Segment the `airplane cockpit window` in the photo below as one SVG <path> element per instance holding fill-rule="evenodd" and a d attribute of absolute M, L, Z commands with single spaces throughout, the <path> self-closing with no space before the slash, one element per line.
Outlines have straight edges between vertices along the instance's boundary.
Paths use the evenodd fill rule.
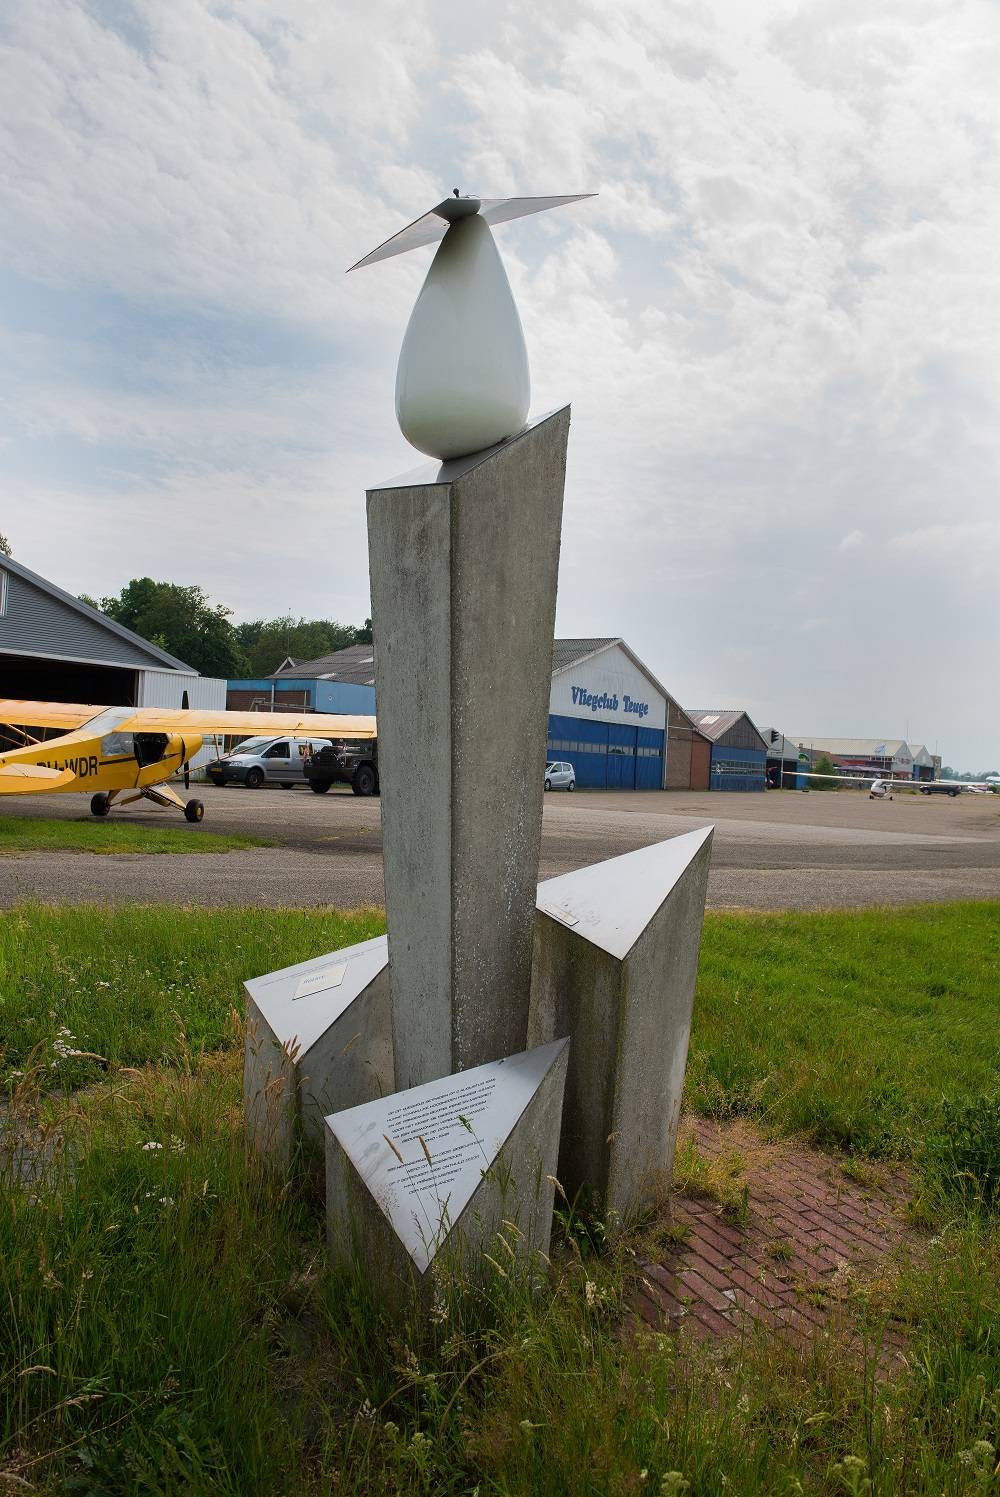
<path fill-rule="evenodd" d="M 113 732 L 121 723 L 134 716 L 136 709 L 132 707 L 113 707 L 105 709 L 83 725 L 93 737 L 104 736 Z"/>
<path fill-rule="evenodd" d="M 105 736 L 101 739 L 101 759 L 108 759 L 126 756 L 132 758 L 134 751 L 134 739 L 131 733 L 114 732 Z"/>

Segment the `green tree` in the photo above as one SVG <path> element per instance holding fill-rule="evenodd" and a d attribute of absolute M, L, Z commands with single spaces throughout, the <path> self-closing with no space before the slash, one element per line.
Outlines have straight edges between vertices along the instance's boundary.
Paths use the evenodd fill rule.
<path fill-rule="evenodd" d="M 828 755 L 822 754 L 813 767 L 815 774 L 833 776 L 837 774 L 836 767 Z M 834 790 L 838 787 L 832 779 L 812 779 L 809 783 L 812 790 Z"/>
<path fill-rule="evenodd" d="M 10 544 L 6 537 L 2 534 L 0 534 L 0 554 L 4 554 L 8 556 L 12 555 Z"/>
<path fill-rule="evenodd" d="M 278 619 L 249 621 L 235 626 L 234 636 L 245 663 L 245 674 L 251 677 L 267 676 L 277 669 L 285 659 L 310 660 L 332 653 L 356 642 L 357 629 L 333 620 L 304 620 L 288 616 Z"/>
<path fill-rule="evenodd" d="M 360 644 L 373 644 L 373 623 L 371 618 L 367 618 L 363 626 L 355 629 L 353 643 Z"/>
<path fill-rule="evenodd" d="M 231 610 L 220 604 L 211 605 L 202 588 L 155 581 L 147 577 L 131 580 L 118 596 L 102 599 L 100 607 L 105 614 L 204 674 L 225 677 L 241 674 L 244 663 L 230 620 Z"/>

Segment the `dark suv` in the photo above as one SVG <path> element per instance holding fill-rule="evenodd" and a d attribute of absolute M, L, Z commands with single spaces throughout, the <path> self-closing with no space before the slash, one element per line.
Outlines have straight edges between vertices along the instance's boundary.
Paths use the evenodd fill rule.
<path fill-rule="evenodd" d="M 354 795 L 369 796 L 379 794 L 377 739 L 367 740 L 338 740 L 305 760 L 303 767 L 305 777 L 312 791 L 318 794 L 326 793 L 334 783 L 350 784 Z"/>

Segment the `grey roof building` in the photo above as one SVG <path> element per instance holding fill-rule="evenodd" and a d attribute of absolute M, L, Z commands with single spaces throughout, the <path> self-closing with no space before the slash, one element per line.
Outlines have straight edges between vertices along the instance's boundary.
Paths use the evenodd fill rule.
<path fill-rule="evenodd" d="M 686 710 L 693 723 L 711 742 L 711 766 L 710 789 L 743 791 L 764 790 L 767 782 L 766 770 L 768 742 L 743 709 L 708 708 Z"/>
<path fill-rule="evenodd" d="M 708 788 L 710 746 L 674 699 L 621 637 L 589 637 L 554 640 L 547 752 L 549 757 L 574 763 L 579 786 L 626 789 Z M 370 644 L 358 644 L 309 660 L 287 659 L 269 676 L 230 681 L 229 705 L 250 710 L 293 705 L 304 710 L 339 712 L 374 712 L 374 650 Z"/>
<path fill-rule="evenodd" d="M 268 679 L 279 681 L 285 678 L 327 680 L 374 687 L 374 650 L 372 644 L 357 644 L 311 660 L 299 660 L 287 659 Z"/>
<path fill-rule="evenodd" d="M 225 682 L 203 677 L 183 662 L 11 558 L 0 554 L 0 697 L 30 700 L 48 700 L 102 705 L 179 706 L 186 690 L 192 707 L 215 707 L 225 705 Z"/>

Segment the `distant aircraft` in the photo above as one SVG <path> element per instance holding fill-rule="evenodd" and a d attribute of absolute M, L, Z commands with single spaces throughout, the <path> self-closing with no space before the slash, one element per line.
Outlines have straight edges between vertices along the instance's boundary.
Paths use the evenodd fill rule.
<path fill-rule="evenodd" d="M 190 788 L 189 762 L 207 736 L 263 733 L 325 735 L 337 738 L 367 739 L 376 737 L 375 717 L 309 713 L 237 712 L 188 708 L 186 692 L 181 709 L 118 707 L 0 699 L 0 720 L 6 736 L 23 740 L 21 746 L 0 754 L 0 795 L 93 792 L 89 808 L 95 816 L 105 817 L 113 804 L 125 805 L 143 799 L 159 806 L 180 809 L 190 823 L 202 821 L 205 805 L 198 799 L 183 801 L 165 781 L 182 770 L 185 789 Z M 61 735 L 43 742 L 27 731 L 32 728 L 60 729 Z"/>
<path fill-rule="evenodd" d="M 794 776 L 801 778 L 825 780 L 841 785 L 869 786 L 869 799 L 893 799 L 893 790 L 902 789 L 914 790 L 924 794 L 946 794 L 955 797 L 964 792 L 983 794 L 993 791 L 1000 794 L 1000 777 L 978 782 L 969 782 L 947 779 L 929 781 L 866 775 L 840 775 L 797 769 Z M 793 777 L 789 771 L 788 780 Z"/>

